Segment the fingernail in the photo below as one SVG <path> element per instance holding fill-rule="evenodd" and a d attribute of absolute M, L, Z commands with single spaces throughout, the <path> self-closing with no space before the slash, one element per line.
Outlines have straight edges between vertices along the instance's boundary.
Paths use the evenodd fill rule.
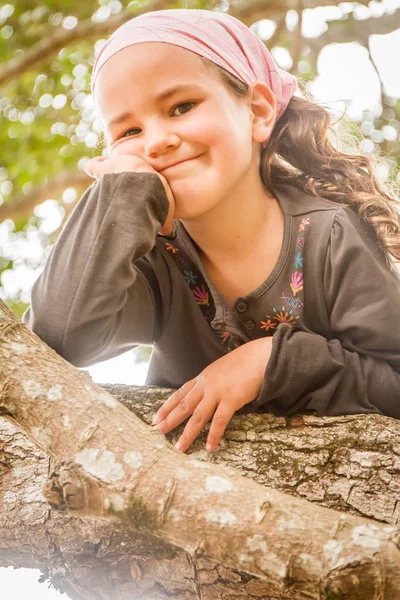
<path fill-rule="evenodd" d="M 181 443 L 178 441 L 175 445 L 175 446 L 178 450 L 182 451 L 182 447 L 183 447 Z"/>
<path fill-rule="evenodd" d="M 152 424 L 155 425 L 159 423 L 160 421 L 160 417 L 156 414 L 155 414 L 152 419 Z"/>
<path fill-rule="evenodd" d="M 206 449 L 208 452 L 212 452 L 213 450 L 213 448 L 211 444 L 210 443 L 206 443 Z"/>

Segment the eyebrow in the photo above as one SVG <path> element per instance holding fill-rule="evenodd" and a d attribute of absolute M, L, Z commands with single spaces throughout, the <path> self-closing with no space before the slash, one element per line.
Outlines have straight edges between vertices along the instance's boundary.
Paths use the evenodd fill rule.
<path fill-rule="evenodd" d="M 167 89 L 160 94 L 154 99 L 157 101 L 162 101 L 167 99 L 172 96 L 179 91 L 190 90 L 196 89 L 198 91 L 204 90 L 201 86 L 194 84 L 192 85 L 178 85 Z M 127 119 L 133 116 L 133 112 L 125 112 L 110 120 L 108 125 L 108 129 L 123 122 Z"/>

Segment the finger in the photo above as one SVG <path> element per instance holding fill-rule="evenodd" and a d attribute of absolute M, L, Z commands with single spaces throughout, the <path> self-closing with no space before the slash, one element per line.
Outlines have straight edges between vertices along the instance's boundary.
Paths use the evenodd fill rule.
<path fill-rule="evenodd" d="M 211 418 L 218 404 L 217 399 L 213 396 L 206 400 L 205 397 L 198 405 L 185 427 L 183 432 L 175 446 L 179 450 L 184 452 L 188 449 L 207 423 Z"/>
<path fill-rule="evenodd" d="M 195 386 L 197 380 L 196 378 L 187 382 L 180 388 L 170 396 L 162 406 L 156 413 L 153 418 L 152 423 L 153 425 L 157 425 L 168 416 L 168 415 L 179 403 L 191 389 Z"/>
<path fill-rule="evenodd" d="M 198 404 L 203 398 L 203 392 L 200 386 L 195 386 L 182 397 L 178 403 L 169 413 L 157 426 L 164 435 L 168 433 L 174 429 L 189 417 L 195 411 Z"/>
<path fill-rule="evenodd" d="M 227 404 L 221 402 L 216 410 L 211 423 L 209 433 L 207 437 L 206 449 L 211 452 L 216 449 L 220 440 L 222 436 L 225 431 L 227 425 L 231 419 L 235 412 L 235 410 Z"/>
<path fill-rule="evenodd" d="M 94 178 L 98 178 L 101 176 L 102 172 L 101 167 L 99 172 L 99 169 L 100 165 L 105 161 L 109 160 L 108 157 L 104 156 L 99 156 L 91 159 L 87 161 L 83 167 L 84 171 L 90 176 Z"/>
<path fill-rule="evenodd" d="M 95 159 L 90 159 L 84 164 L 83 169 L 87 175 L 88 175 L 93 178 L 97 178 L 97 167 Z"/>

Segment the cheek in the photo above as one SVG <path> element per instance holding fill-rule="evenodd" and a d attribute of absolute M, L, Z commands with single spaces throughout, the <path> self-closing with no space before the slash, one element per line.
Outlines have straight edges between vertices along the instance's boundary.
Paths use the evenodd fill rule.
<path fill-rule="evenodd" d="M 125 141 L 119 142 L 110 152 L 110 157 L 114 156 L 123 155 L 132 155 L 137 154 L 137 143 L 132 139 L 128 139 Z"/>
<path fill-rule="evenodd" d="M 182 127 L 180 131 L 183 141 L 186 138 L 195 142 L 203 144 L 210 147 L 222 144 L 223 140 L 227 138 L 232 128 L 231 119 L 218 108 L 213 105 L 207 108 L 200 107 L 198 113 L 194 112 L 191 118 L 182 122 Z"/>

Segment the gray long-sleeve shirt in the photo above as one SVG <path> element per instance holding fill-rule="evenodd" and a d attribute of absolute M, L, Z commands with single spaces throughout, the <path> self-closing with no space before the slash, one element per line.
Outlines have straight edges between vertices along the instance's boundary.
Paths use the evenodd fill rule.
<path fill-rule="evenodd" d="M 253 407 L 263 406 L 279 416 L 305 410 L 314 410 L 323 415 L 366 413 L 376 412 L 400 418 L 400 280 L 397 272 L 391 271 L 371 229 L 348 207 L 305 195 L 289 185 L 273 191 L 284 213 L 284 240 L 278 260 L 269 277 L 249 295 L 236 299 L 233 309 L 227 306 L 203 269 L 192 240 L 180 222 L 175 220 L 174 234 L 164 237 L 157 234 L 167 217 L 168 201 L 159 176 L 147 173 L 106 174 L 86 191 L 71 215 L 48 259 L 43 273 L 34 285 L 31 308 L 24 314 L 24 320 L 42 339 L 73 364 L 84 367 L 117 355 L 139 344 L 154 344 L 147 383 L 176 388 L 199 374 L 206 366 L 243 343 L 267 335 L 273 335 L 273 350 L 266 369 L 263 388 Z"/>

